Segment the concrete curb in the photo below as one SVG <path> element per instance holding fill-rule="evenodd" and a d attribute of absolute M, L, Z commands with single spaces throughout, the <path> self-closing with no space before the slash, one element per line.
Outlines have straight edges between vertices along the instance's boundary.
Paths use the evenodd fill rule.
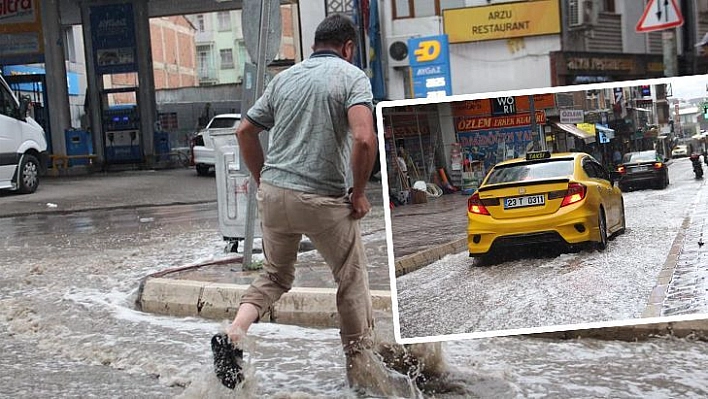
<path fill-rule="evenodd" d="M 146 278 L 141 285 L 136 305 L 141 311 L 157 314 L 180 317 L 199 317 L 216 320 L 233 319 L 239 306 L 239 299 L 249 286 L 243 285 L 205 282 L 189 280 L 178 280 L 159 277 Z M 335 328 L 339 326 L 336 304 L 336 288 L 310 288 L 294 287 L 291 291 L 283 295 L 275 304 L 263 321 L 312 327 L 328 327 Z M 374 311 L 391 312 L 391 297 L 389 291 L 371 291 Z"/>
<path fill-rule="evenodd" d="M 467 237 L 456 240 L 406 256 L 400 258 L 395 260 L 395 267 L 396 277 L 398 277 L 417 270 L 439 260 L 448 255 L 458 253 L 464 250 L 467 245 Z"/>
<path fill-rule="evenodd" d="M 662 315 L 663 303 L 666 297 L 667 291 L 672 280 L 677 265 L 678 259 L 683 247 L 687 230 L 690 224 L 690 217 L 685 217 L 681 227 L 673 242 L 666 260 L 659 274 L 657 283 L 651 293 L 646 307 L 642 314 L 642 317 L 658 317 Z"/>
<path fill-rule="evenodd" d="M 527 336 L 535 338 L 560 339 L 583 339 L 617 340 L 630 342 L 645 340 L 654 337 L 664 337 L 668 336 L 678 338 L 685 338 L 703 341 L 708 341 L 708 319 L 701 320 L 690 320 L 671 322 L 666 322 L 624 326 L 608 327 L 592 329 L 565 331 L 546 333 L 533 334 Z"/>

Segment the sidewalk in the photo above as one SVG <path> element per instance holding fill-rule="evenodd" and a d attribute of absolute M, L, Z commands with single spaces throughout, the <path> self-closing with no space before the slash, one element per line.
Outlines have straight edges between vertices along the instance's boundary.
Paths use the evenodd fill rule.
<path fill-rule="evenodd" d="M 216 210 L 216 185 L 213 177 L 198 177 L 192 169 L 173 169 L 156 171 L 139 171 L 44 179 L 36 193 L 27 196 L 0 192 L 0 218 L 40 213 L 64 213 L 100 209 L 146 207 L 185 204 L 212 203 Z M 238 305 L 238 297 L 259 272 L 243 270 L 238 253 L 219 261 L 162 271 L 144 278 L 135 304 L 143 311 L 174 316 L 196 316 L 221 320 L 232 318 Z M 466 250 L 466 195 L 450 194 L 437 198 L 430 198 L 427 204 L 401 206 L 391 210 L 396 275 L 401 275 L 422 267 L 447 255 Z M 282 298 L 270 312 L 270 321 L 311 326 L 337 327 L 337 316 L 334 297 L 336 289 L 328 267 L 315 251 L 300 253 L 293 290 Z M 676 238 L 649 304 L 647 317 L 681 314 L 671 300 L 678 298 L 675 291 L 687 296 L 685 284 L 673 276 L 685 276 L 698 267 L 705 267 L 707 246 L 693 248 L 699 237 L 708 237 L 708 196 L 701 195 Z M 390 280 L 381 185 L 373 182 L 367 190 L 374 209 L 361 223 L 369 264 L 369 274 L 375 310 L 391 313 Z M 708 334 L 708 321 L 692 321 L 608 329 L 576 331 L 548 335 L 556 338 L 590 336 L 617 339 L 635 339 L 651 334 L 672 334 L 683 337 L 693 332 L 703 335 Z M 702 285 L 693 284 L 694 301 L 706 299 Z M 661 303 L 670 308 L 662 313 Z M 704 183 L 702 191 L 708 191 Z"/>

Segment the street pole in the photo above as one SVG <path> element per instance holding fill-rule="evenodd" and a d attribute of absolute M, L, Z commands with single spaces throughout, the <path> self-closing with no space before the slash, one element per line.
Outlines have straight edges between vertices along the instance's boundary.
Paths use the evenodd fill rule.
<path fill-rule="evenodd" d="M 264 92 L 266 73 L 267 60 L 269 52 L 273 52 L 274 49 L 269 49 L 269 42 L 268 37 L 271 25 L 271 13 L 272 7 L 279 7 L 279 3 L 274 1 L 261 1 L 260 14 L 260 27 L 258 35 L 258 41 L 256 63 L 256 70 L 254 82 L 254 98 L 258 98 Z M 255 227 L 257 204 L 256 194 L 257 186 L 251 174 L 248 184 L 244 247 L 243 267 L 249 269 L 253 268 L 252 263 L 253 246 Z M 264 149 L 267 145 L 267 134 L 261 134 L 261 145 Z"/>
<path fill-rule="evenodd" d="M 678 76 L 677 57 L 678 59 L 677 50 L 677 46 L 676 29 L 669 29 L 662 31 L 663 54 L 664 72 L 665 77 Z"/>

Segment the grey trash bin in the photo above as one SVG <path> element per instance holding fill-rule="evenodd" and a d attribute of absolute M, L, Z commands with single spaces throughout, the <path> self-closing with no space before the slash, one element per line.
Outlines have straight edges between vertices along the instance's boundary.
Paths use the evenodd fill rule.
<path fill-rule="evenodd" d="M 235 244 L 235 248 L 239 247 L 237 242 L 245 239 L 248 197 L 248 190 L 250 175 L 245 166 L 241 164 L 239 149 L 234 129 L 210 129 L 207 134 L 211 136 L 215 151 L 215 163 L 219 225 L 223 238 L 231 244 Z M 259 220 L 256 211 L 256 220 L 254 224 L 254 237 L 262 237 Z"/>

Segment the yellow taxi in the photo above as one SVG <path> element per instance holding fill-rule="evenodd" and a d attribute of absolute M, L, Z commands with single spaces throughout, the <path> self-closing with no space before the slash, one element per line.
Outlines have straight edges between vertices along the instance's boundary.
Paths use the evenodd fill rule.
<path fill-rule="evenodd" d="M 601 250 L 606 249 L 608 237 L 624 232 L 626 224 L 622 193 L 616 183 L 616 173 L 611 174 L 591 155 L 584 153 L 551 153 L 546 151 L 528 152 L 525 157 L 498 163 L 489 171 L 479 187 L 468 200 L 468 224 L 467 231 L 469 256 L 479 257 L 510 247 L 526 246 L 544 243 L 560 243 L 570 245 L 589 243 Z"/>

